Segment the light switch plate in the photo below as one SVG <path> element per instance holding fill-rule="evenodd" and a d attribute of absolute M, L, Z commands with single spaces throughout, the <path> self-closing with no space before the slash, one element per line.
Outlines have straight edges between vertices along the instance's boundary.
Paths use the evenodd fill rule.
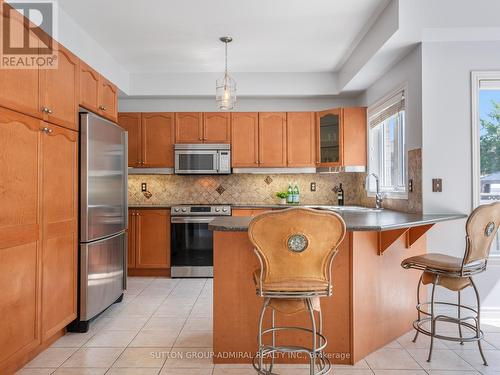
<path fill-rule="evenodd" d="M 432 191 L 435 192 L 442 192 L 442 179 L 440 178 L 435 178 L 433 179 L 432 180 Z"/>

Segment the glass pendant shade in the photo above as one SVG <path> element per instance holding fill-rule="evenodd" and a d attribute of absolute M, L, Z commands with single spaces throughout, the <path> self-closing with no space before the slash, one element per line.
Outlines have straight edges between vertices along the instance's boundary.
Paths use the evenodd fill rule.
<path fill-rule="evenodd" d="M 224 110 L 231 110 L 234 108 L 236 101 L 236 83 L 226 72 L 223 77 L 222 77 L 216 81 L 216 100 L 218 104 L 219 109 Z"/>
<path fill-rule="evenodd" d="M 232 37 L 226 36 L 218 39 L 225 44 L 225 65 L 224 76 L 221 78 L 216 80 L 216 99 L 218 106 L 220 110 L 231 110 L 234 108 L 236 101 L 236 83 L 234 79 L 228 74 L 227 54 L 227 50 L 228 44 L 232 41 Z"/>

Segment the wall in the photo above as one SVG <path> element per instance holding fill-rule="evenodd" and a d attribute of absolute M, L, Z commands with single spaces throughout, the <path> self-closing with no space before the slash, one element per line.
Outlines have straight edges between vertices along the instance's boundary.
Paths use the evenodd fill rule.
<path fill-rule="evenodd" d="M 361 99 L 362 105 L 369 107 L 390 93 L 398 87 L 406 83 L 407 84 L 406 103 L 407 107 L 406 112 L 406 151 L 422 147 L 422 57 L 422 50 L 421 45 L 417 45 L 412 51 L 396 64 L 362 94 Z"/>
<path fill-rule="evenodd" d="M 235 111 L 240 112 L 251 111 L 317 111 L 337 107 L 354 106 L 358 105 L 358 99 L 354 98 L 342 98 L 330 96 L 324 97 L 275 97 L 257 98 L 247 97 L 239 98 L 236 106 Z M 213 97 L 170 97 L 156 98 L 146 97 L 142 98 L 138 97 L 129 98 L 125 97 L 119 97 L 119 112 L 187 112 L 192 111 L 209 112 L 218 110 L 215 98 L 215 88 Z"/>
<path fill-rule="evenodd" d="M 454 212 L 469 213 L 472 209 L 471 122 L 471 70 L 500 70 L 500 42 L 438 42 L 422 44 L 423 144 L 423 195 L 424 213 Z M 463 256 L 465 243 L 464 220 L 439 224 L 429 233 L 428 242 L 430 249 L 456 256 Z M 488 272 L 478 277 L 479 286 L 485 310 L 492 313 L 496 312 L 500 319 L 500 283 L 498 279 L 500 263 L 490 261 Z M 431 180 L 436 177 L 443 178 L 443 193 L 432 193 Z"/>
<path fill-rule="evenodd" d="M 70 16 L 59 6 L 57 8 L 57 28 L 56 39 L 80 58 L 119 87 L 123 91 L 128 92 L 130 75 L 121 65 L 84 30 L 80 27 L 74 19 Z"/>

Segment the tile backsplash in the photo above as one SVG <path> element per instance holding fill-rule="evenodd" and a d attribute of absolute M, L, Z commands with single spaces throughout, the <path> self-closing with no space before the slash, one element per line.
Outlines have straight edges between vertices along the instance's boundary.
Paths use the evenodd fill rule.
<path fill-rule="evenodd" d="M 286 191 L 290 182 L 299 186 L 301 203 L 306 204 L 337 204 L 337 197 L 335 191 L 335 187 L 342 182 L 345 193 L 345 204 L 358 204 L 357 174 L 353 173 L 342 173 L 338 174 L 244 174 L 201 176 L 160 175 L 131 175 L 128 180 L 129 190 L 129 204 L 252 204 L 276 204 L 280 200 L 275 197 L 275 192 Z M 141 182 L 147 182 L 148 191 L 152 193 L 152 197 L 148 200 L 141 191 Z M 310 192 L 310 182 L 316 182 L 316 191 Z"/>
<path fill-rule="evenodd" d="M 280 200 L 275 197 L 275 192 L 286 191 L 289 183 L 299 185 L 301 204 L 337 204 L 336 189 L 341 182 L 345 193 L 345 205 L 351 205 L 374 206 L 374 198 L 368 197 L 364 189 L 364 184 L 366 173 L 339 173 L 333 174 L 242 174 L 200 176 L 188 175 L 130 175 L 128 181 L 129 205 L 218 204 L 276 204 Z M 413 180 L 414 191 L 407 194 L 409 199 L 384 199 L 384 207 L 407 212 L 421 212 L 422 208 L 421 177 L 421 149 L 408 152 L 408 178 Z M 141 182 L 147 183 L 147 190 L 153 195 L 148 199 L 141 191 Z M 310 191 L 311 182 L 316 182 L 316 191 Z"/>

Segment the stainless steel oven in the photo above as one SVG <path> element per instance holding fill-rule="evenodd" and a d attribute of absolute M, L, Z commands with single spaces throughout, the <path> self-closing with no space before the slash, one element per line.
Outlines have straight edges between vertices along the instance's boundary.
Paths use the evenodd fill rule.
<path fill-rule="evenodd" d="M 175 144 L 174 148 L 175 164 L 174 172 L 177 174 L 231 174 L 231 167 L 230 144 Z"/>
<path fill-rule="evenodd" d="M 171 208 L 171 277 L 213 277 L 213 237 L 212 233 L 208 228 L 209 223 L 217 216 L 231 216 L 231 206 L 223 205 L 215 206 L 175 206 Z"/>

